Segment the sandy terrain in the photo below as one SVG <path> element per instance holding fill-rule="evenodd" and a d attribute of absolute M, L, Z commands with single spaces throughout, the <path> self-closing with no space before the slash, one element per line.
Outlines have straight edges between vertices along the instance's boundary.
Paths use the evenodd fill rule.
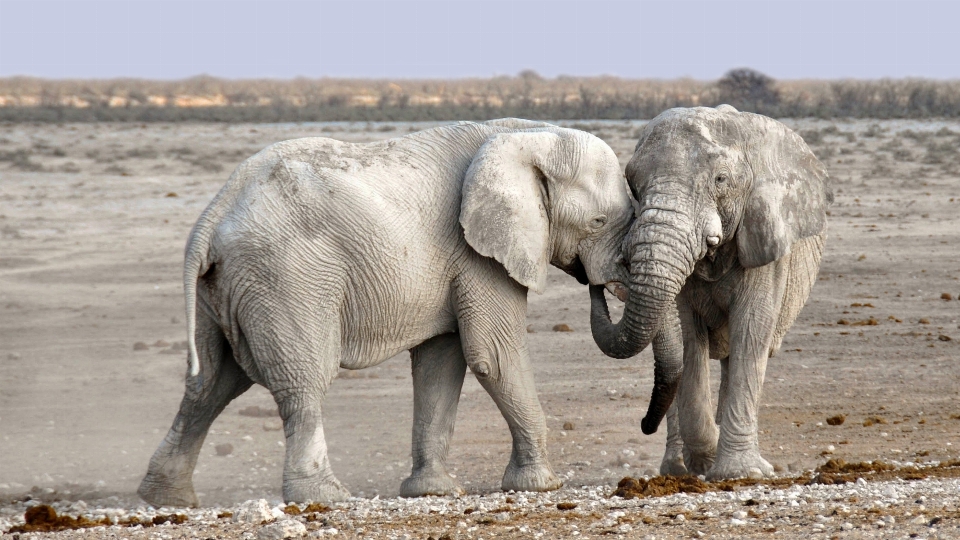
<path fill-rule="evenodd" d="M 24 498 L 109 500 L 116 506 L 137 507 L 135 489 L 151 454 L 171 423 L 180 399 L 185 366 L 181 271 L 183 243 L 196 218 L 238 163 L 272 141 L 319 134 L 355 142 L 396 136 L 431 124 L 214 125 L 210 124 L 0 125 L 0 502 Z M 926 461 L 958 457 L 960 430 L 960 122 L 789 120 L 828 165 L 836 192 L 824 262 L 810 301 L 768 368 L 760 416 L 762 452 L 784 474 L 812 468 L 831 455 L 849 460 Z M 623 361 L 604 357 L 590 339 L 588 291 L 561 272 L 552 269 L 546 293 L 529 297 L 530 343 L 541 401 L 549 420 L 551 461 L 568 486 L 614 486 L 624 475 L 652 474 L 659 466 L 665 434 L 643 436 L 638 428 L 652 384 L 651 353 Z M 340 374 L 326 401 L 325 427 L 335 472 L 356 496 L 394 497 L 409 468 L 412 393 L 407 356 L 403 354 L 373 369 Z M 204 505 L 230 506 L 252 498 L 278 502 L 284 439 L 268 393 L 257 386 L 231 404 L 211 429 L 194 481 Z M 507 425 L 475 380 L 467 376 L 450 461 L 468 491 L 478 494 L 496 491 L 510 449 Z M 624 163 L 630 158 L 640 122 L 566 122 L 597 134 L 610 143 Z M 267 411 L 266 417 L 240 414 L 254 405 Z M 827 417 L 846 415 L 843 425 L 827 425 Z M 218 457 L 215 446 L 230 443 L 232 452 Z M 563 322 L 574 332 L 550 331 Z"/>

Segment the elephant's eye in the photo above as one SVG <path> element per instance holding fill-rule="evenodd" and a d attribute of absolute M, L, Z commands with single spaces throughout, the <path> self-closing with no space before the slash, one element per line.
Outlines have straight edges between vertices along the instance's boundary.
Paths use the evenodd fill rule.
<path fill-rule="evenodd" d="M 718 174 L 715 179 L 716 183 L 721 184 L 726 182 L 728 177 L 724 174 Z"/>
<path fill-rule="evenodd" d="M 599 216 L 590 221 L 593 228 L 599 228 L 605 225 L 607 221 L 607 216 Z"/>

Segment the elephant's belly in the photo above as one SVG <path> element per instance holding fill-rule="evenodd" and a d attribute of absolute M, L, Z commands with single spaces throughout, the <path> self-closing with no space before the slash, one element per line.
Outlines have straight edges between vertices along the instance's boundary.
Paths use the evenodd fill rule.
<path fill-rule="evenodd" d="M 457 322 L 445 299 L 437 299 L 432 302 L 425 302 L 409 309 L 397 310 L 393 316 L 384 314 L 358 320 L 356 325 L 344 325 L 340 365 L 344 369 L 361 369 L 377 365 L 399 353 L 417 346 L 431 338 L 438 335 L 457 331 Z"/>

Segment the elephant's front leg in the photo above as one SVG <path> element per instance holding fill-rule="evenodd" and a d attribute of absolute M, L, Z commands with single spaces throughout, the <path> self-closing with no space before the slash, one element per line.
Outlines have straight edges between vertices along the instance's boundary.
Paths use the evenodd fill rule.
<path fill-rule="evenodd" d="M 707 475 L 710 480 L 747 477 L 756 478 L 772 476 L 774 472 L 772 465 L 760 456 L 758 440 L 758 408 L 770 346 L 779 316 L 785 280 L 774 271 L 757 270 L 753 276 L 749 275 L 730 312 L 730 354 L 721 385 L 724 395 L 719 407 L 720 431 L 716 460 Z"/>
<path fill-rule="evenodd" d="M 677 409 L 679 430 L 682 441 L 682 449 L 685 466 L 690 473 L 699 475 L 707 473 L 713 465 L 717 449 L 718 431 L 711 404 L 708 330 L 700 318 L 684 308 L 681 312 L 684 340 L 684 366 L 677 397 Z"/>
<path fill-rule="evenodd" d="M 459 326 L 466 362 L 482 386 L 494 400 L 508 425 L 512 436 L 512 450 L 510 460 L 502 479 L 502 489 L 506 491 L 547 491 L 557 489 L 563 485 L 553 471 L 547 456 L 547 431 L 545 417 L 536 392 L 533 371 L 527 351 L 525 326 L 526 310 L 526 289 L 516 284 L 503 273 L 501 281 L 487 280 L 476 288 L 462 291 L 463 302 L 459 310 Z"/>
<path fill-rule="evenodd" d="M 676 399 L 669 408 L 666 417 L 667 433 L 667 437 L 665 452 L 660 467 L 660 474 L 664 476 L 681 476 L 689 474 L 684 461 L 683 450 L 683 441 L 680 434 L 679 419 Z"/>
<path fill-rule="evenodd" d="M 462 487 L 447 473 L 446 462 L 450 441 L 453 435 L 458 405 L 466 368 L 466 364 L 458 334 L 444 334 L 433 338 L 413 349 L 411 353 L 414 394 L 414 411 L 412 449 L 413 466 L 411 475 L 401 484 L 400 495 L 406 497 L 430 495 L 455 495 L 464 493 Z"/>
<path fill-rule="evenodd" d="M 554 473 L 547 456 L 547 429 L 544 415 L 535 390 L 532 367 L 525 350 L 506 356 L 499 356 L 496 362 L 499 366 L 489 368 L 481 361 L 471 366 L 479 382 L 494 400 L 509 426 L 512 437 L 512 450 L 510 460 L 502 479 L 502 489 L 506 491 L 548 491 L 561 488 L 562 483 Z"/>

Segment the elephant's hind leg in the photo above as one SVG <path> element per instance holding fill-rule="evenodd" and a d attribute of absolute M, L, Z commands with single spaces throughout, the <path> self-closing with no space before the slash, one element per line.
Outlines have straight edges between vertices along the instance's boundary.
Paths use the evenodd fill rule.
<path fill-rule="evenodd" d="M 346 500 L 351 495 L 334 475 L 328 457 L 322 422 L 322 403 L 328 386 L 336 376 L 340 361 L 340 323 L 334 316 L 320 317 L 289 305 L 271 307 L 271 318 L 256 318 L 245 333 L 264 385 L 272 394 L 277 404 L 284 426 L 286 451 L 283 475 L 283 499 L 288 502 L 334 502 Z M 317 304 L 306 302 L 307 307 Z"/>
<path fill-rule="evenodd" d="M 207 432 L 214 421 L 230 401 L 248 389 L 253 383 L 236 363 L 231 349 L 219 326 L 202 309 L 198 309 L 197 331 L 195 336 L 201 367 L 198 377 L 187 377 L 186 390 L 178 412 L 171 428 L 150 460 L 148 471 L 137 490 L 142 499 L 154 506 L 198 506 L 199 502 L 192 485 L 192 475 Z"/>
<path fill-rule="evenodd" d="M 450 439 L 453 435 L 458 405 L 466 368 L 466 364 L 458 334 L 443 334 L 427 341 L 411 351 L 412 369 L 414 389 L 414 414 L 412 446 L 413 465 L 411 475 L 401 484 L 400 495 L 406 497 L 430 495 L 455 495 L 464 493 L 462 487 L 448 473 L 446 465 Z"/>

